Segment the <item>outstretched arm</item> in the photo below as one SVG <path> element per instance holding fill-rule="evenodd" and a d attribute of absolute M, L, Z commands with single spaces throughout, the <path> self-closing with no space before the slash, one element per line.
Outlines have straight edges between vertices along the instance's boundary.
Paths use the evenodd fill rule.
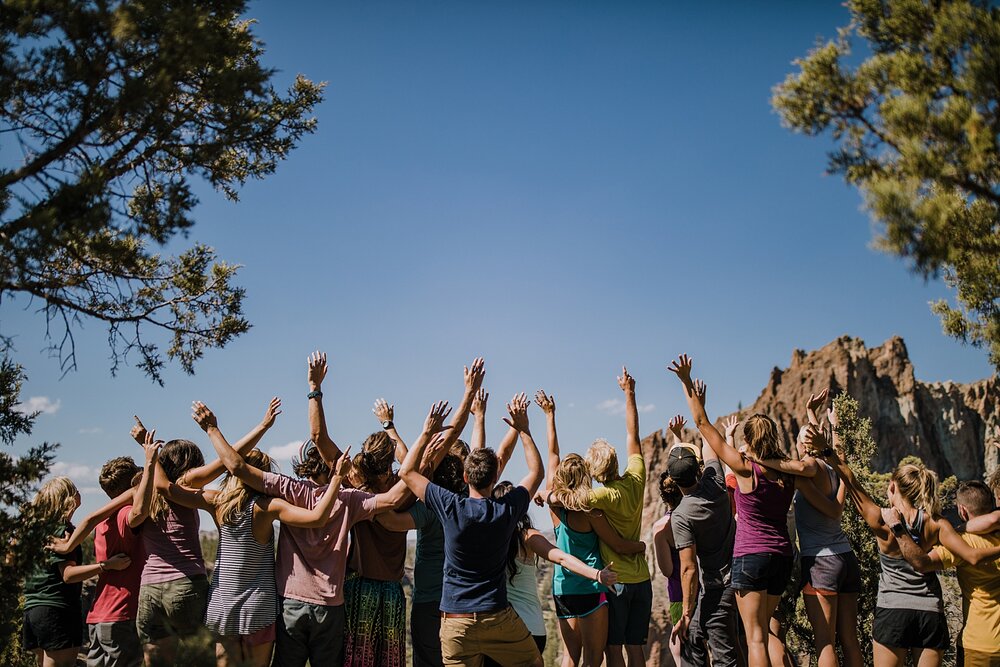
<path fill-rule="evenodd" d="M 430 463 L 434 469 L 439 464 L 451 449 L 452 445 L 458 440 L 466 425 L 474 398 L 481 387 L 485 376 L 485 365 L 483 357 L 478 357 L 473 362 L 471 366 L 463 367 L 464 384 L 465 388 L 462 399 L 453 418 L 448 430 L 445 434 L 444 444 L 436 458 Z"/>
<path fill-rule="evenodd" d="M 530 432 L 527 414 L 528 401 L 524 392 L 514 396 L 511 402 L 506 405 L 510 417 L 503 420 L 518 432 L 524 447 L 528 473 L 521 481 L 518 486 L 525 488 L 528 492 L 529 498 L 533 497 L 539 488 L 544 475 L 544 471 L 541 457 Z"/>
<path fill-rule="evenodd" d="M 406 445 L 396 429 L 394 422 L 394 405 L 386 402 L 384 398 L 380 398 L 375 401 L 373 409 L 373 413 L 382 426 L 388 436 L 395 444 L 395 457 L 398 463 L 402 463 L 408 450 Z"/>
<path fill-rule="evenodd" d="M 689 408 L 692 414 L 695 425 L 705 440 L 718 457 L 732 469 L 736 474 L 746 476 L 750 473 L 750 469 L 741 455 L 734 447 L 728 445 L 724 437 L 715 427 L 709 419 L 704 406 L 695 391 L 695 386 L 691 377 L 692 361 L 688 355 L 683 354 L 667 368 L 676 375 L 681 382 Z"/>
<path fill-rule="evenodd" d="M 617 581 L 617 574 L 610 569 L 613 563 L 609 563 L 602 571 L 587 565 L 575 557 L 559 549 L 549 541 L 546 537 L 536 530 L 530 530 L 525 543 L 531 552 L 548 561 L 559 565 L 579 576 L 595 581 L 606 586 L 613 586 Z"/>
<path fill-rule="evenodd" d="M 605 543 L 610 549 L 619 554 L 628 555 L 646 552 L 646 544 L 640 541 L 628 540 L 620 535 L 615 528 L 611 526 L 606 517 L 602 512 L 595 510 L 587 513 L 589 523 L 601 542 Z"/>
<path fill-rule="evenodd" d="M 144 445 L 145 460 L 142 475 L 138 485 L 133 494 L 134 500 L 128 516 L 128 523 L 131 528 L 136 528 L 143 523 L 148 516 L 151 509 L 154 486 L 153 477 L 162 441 L 155 441 L 155 431 L 146 434 Z"/>
<path fill-rule="evenodd" d="M 243 456 L 255 447 L 263 436 L 273 425 L 277 416 L 281 413 L 280 407 L 282 402 L 275 396 L 269 403 L 262 421 L 235 444 L 234 448 L 239 455 Z M 188 471 L 178 480 L 179 484 L 193 489 L 202 488 L 217 478 L 227 469 L 219 458 L 208 464 Z"/>
<path fill-rule="evenodd" d="M 102 507 L 88 515 L 82 523 L 77 526 L 69 537 L 53 539 L 49 546 L 52 551 L 60 555 L 67 555 L 80 545 L 91 532 L 103 521 L 134 500 L 134 489 L 129 489 L 112 499 Z"/>
<path fill-rule="evenodd" d="M 489 393 L 484 388 L 480 388 L 476 393 L 471 406 L 471 411 L 474 417 L 474 424 L 470 447 L 472 449 L 478 449 L 486 447 L 486 433 L 485 418 Z"/>
<path fill-rule="evenodd" d="M 546 417 L 547 429 L 548 451 L 548 465 L 546 477 L 546 487 L 551 489 L 552 485 L 553 477 L 560 463 L 560 453 L 555 420 L 555 413 L 556 407 L 554 399 L 551 395 L 546 395 L 543 390 L 537 390 L 535 397 L 535 401 L 543 411 Z"/>
<path fill-rule="evenodd" d="M 408 452 L 399 470 L 399 477 L 402 483 L 420 500 L 424 500 L 426 489 L 430 481 L 423 473 L 421 469 L 421 463 L 424 452 L 432 435 L 436 435 L 446 428 L 443 424 L 444 420 L 450 412 L 444 400 L 433 405 L 426 419 L 423 431 Z"/>
<path fill-rule="evenodd" d="M 629 457 L 642 454 L 639 430 L 638 412 L 635 394 L 635 380 L 628 372 L 625 366 L 622 366 L 622 376 L 617 378 L 619 386 L 625 394 L 626 408 L 627 452 Z"/>
<path fill-rule="evenodd" d="M 971 517 L 965 524 L 965 531 L 974 534 L 988 534 L 1000 530 L 1000 510 L 993 510 L 995 511 L 975 517 Z"/>
<path fill-rule="evenodd" d="M 954 554 L 973 566 L 1000 558 L 1000 546 L 985 548 L 974 548 L 964 541 L 947 520 L 940 517 L 935 518 L 938 529 L 938 539 L 941 544 Z"/>
<path fill-rule="evenodd" d="M 218 427 L 217 418 L 205 404 L 196 400 L 192 405 L 192 417 L 196 422 L 207 434 L 221 462 L 230 473 L 258 492 L 265 493 L 264 478 L 264 471 L 246 463 L 244 457 L 231 447 Z"/>
<path fill-rule="evenodd" d="M 327 354 L 316 351 L 307 358 L 307 378 L 310 391 L 308 395 L 308 414 L 310 429 L 310 436 L 324 461 L 332 469 L 342 454 L 341 450 L 331 438 L 328 429 L 322 400 L 323 396 L 322 385 L 328 371 Z"/>

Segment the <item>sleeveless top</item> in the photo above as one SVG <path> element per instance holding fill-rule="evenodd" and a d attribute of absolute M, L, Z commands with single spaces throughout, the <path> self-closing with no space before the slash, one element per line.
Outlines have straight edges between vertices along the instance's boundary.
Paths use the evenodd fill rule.
<path fill-rule="evenodd" d="M 141 585 L 162 583 L 179 579 L 205 575 L 206 571 L 202 554 L 199 534 L 200 522 L 198 510 L 185 507 L 166 501 L 167 510 L 160 519 L 149 517 L 142 525 L 141 532 L 143 548 L 147 556 L 141 576 Z"/>
<path fill-rule="evenodd" d="M 559 512 L 560 522 L 554 529 L 557 547 L 564 552 L 575 557 L 589 566 L 601 570 L 604 566 L 600 553 L 598 536 L 593 530 L 584 532 L 574 530 L 567 523 L 568 512 L 562 507 Z M 606 592 L 607 588 L 595 581 L 581 576 L 557 564 L 553 567 L 553 578 L 552 591 L 554 595 L 576 595 Z"/>
<path fill-rule="evenodd" d="M 669 554 L 672 564 L 672 573 L 667 579 L 667 593 L 668 599 L 671 603 L 683 601 L 683 593 L 681 579 L 679 550 L 673 546 L 669 546 Z"/>
<path fill-rule="evenodd" d="M 508 577 L 507 586 L 507 595 L 510 605 L 523 621 L 531 634 L 535 636 L 546 636 L 546 629 L 537 589 L 537 570 L 535 559 L 532 555 L 527 562 L 517 558 L 517 571 L 512 580 Z M 515 535 L 512 539 L 516 539 Z"/>
<path fill-rule="evenodd" d="M 795 491 L 793 498 L 796 531 L 798 535 L 799 547 L 802 556 L 818 557 L 851 552 L 852 547 L 842 528 L 840 520 L 829 517 L 815 508 L 799 491 Z M 840 481 L 836 471 L 822 461 L 816 461 L 822 473 L 826 473 L 831 482 L 831 493 L 827 496 L 835 502 Z"/>
<path fill-rule="evenodd" d="M 735 498 L 738 516 L 733 554 L 734 558 L 751 554 L 764 553 L 772 553 L 792 557 L 792 550 L 787 525 L 787 516 L 794 490 L 794 484 L 786 477 L 784 486 L 776 480 L 770 480 L 765 476 L 764 471 L 755 461 L 749 461 L 755 483 L 753 490 L 745 494 L 737 488 Z"/>
<path fill-rule="evenodd" d="M 250 635 L 276 622 L 278 604 L 274 571 L 275 553 L 273 527 L 267 544 L 261 544 L 253 537 L 252 524 L 256 496 L 249 499 L 234 523 L 220 525 L 216 563 L 210 588 L 205 624 L 208 629 L 218 635 Z"/>
<path fill-rule="evenodd" d="M 877 608 L 902 609 L 943 613 L 942 588 L 936 573 L 920 574 L 903 557 L 890 557 L 880 551 L 879 556 L 881 568 L 877 600 Z M 904 526 L 912 539 L 919 545 L 922 540 L 922 530 L 925 519 L 924 509 L 919 509 L 914 525 L 910 526 L 904 522 Z"/>

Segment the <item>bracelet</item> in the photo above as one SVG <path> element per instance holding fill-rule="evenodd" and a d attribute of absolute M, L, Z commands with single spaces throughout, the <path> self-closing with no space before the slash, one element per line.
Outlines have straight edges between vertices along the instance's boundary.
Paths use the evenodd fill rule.
<path fill-rule="evenodd" d="M 322 398 L 323 394 L 321 390 L 310 391 L 307 395 L 307 399 L 313 399 Z"/>
<path fill-rule="evenodd" d="M 104 561 L 99 561 L 98 565 L 101 571 L 106 571 L 106 562 Z"/>

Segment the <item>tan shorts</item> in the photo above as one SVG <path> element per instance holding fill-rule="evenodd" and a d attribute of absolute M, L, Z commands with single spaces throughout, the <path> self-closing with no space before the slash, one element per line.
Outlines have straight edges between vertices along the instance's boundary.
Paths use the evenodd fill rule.
<path fill-rule="evenodd" d="M 442 618 L 440 632 L 443 664 L 470 667 L 481 667 L 485 656 L 506 667 L 517 667 L 533 665 L 541 658 L 536 643 L 524 623 L 511 607 L 501 611 L 485 613 L 467 618 Z"/>

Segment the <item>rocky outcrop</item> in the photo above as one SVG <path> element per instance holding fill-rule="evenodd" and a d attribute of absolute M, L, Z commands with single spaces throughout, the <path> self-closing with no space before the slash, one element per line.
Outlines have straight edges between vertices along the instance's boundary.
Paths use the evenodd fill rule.
<path fill-rule="evenodd" d="M 862 340 L 844 336 L 813 352 L 794 351 L 789 368 L 772 370 L 767 386 L 743 415 L 759 412 L 771 416 L 782 430 L 785 447 L 790 450 L 799 429 L 805 420 L 804 407 L 809 395 L 829 388 L 832 396 L 846 391 L 859 401 L 861 414 L 872 419 L 878 450 L 872 468 L 888 472 L 900 458 L 910 454 L 919 456 L 943 478 L 953 474 L 959 479 L 981 479 L 1000 466 L 1000 452 L 991 444 L 1000 438 L 1000 381 L 996 376 L 965 385 L 952 382 L 928 383 L 917 380 L 903 340 L 895 336 L 878 347 L 867 348 Z M 664 509 L 657 492 L 657 480 L 665 468 L 666 440 L 662 431 L 650 435 L 642 442 L 649 472 L 644 519 L 645 535 Z M 672 665 L 663 633 L 668 626 L 665 583 L 662 577 L 653 573 L 654 605 L 649 664 Z M 686 439 L 695 442 L 695 433 L 690 431 Z"/>

